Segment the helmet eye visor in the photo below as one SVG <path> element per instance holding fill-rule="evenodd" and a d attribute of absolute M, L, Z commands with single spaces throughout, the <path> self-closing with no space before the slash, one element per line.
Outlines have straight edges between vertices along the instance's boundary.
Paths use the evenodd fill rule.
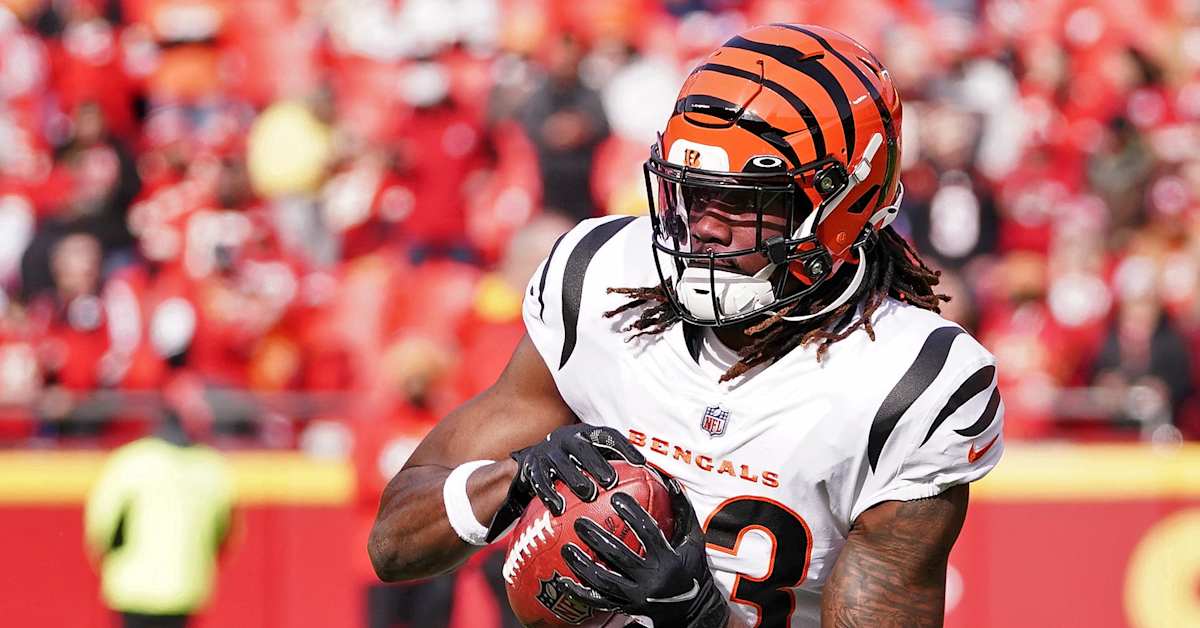
<path fill-rule="evenodd" d="M 657 243 L 670 252 L 698 258 L 721 258 L 760 253 L 763 249 L 763 242 L 774 236 L 789 236 L 797 226 L 795 186 L 790 179 L 778 177 L 735 176 L 724 173 L 719 177 L 675 167 L 660 161 L 652 160 L 646 164 L 645 171 Z M 693 227 L 705 215 L 714 215 L 731 229 L 740 231 L 753 230 L 754 238 L 738 238 L 744 245 L 714 253 L 694 252 Z M 798 205 L 807 206 L 804 198 Z"/>

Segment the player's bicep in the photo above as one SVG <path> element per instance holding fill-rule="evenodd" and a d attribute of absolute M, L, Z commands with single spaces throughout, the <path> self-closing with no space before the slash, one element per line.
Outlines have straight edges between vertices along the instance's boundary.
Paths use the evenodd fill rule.
<path fill-rule="evenodd" d="M 511 452 L 536 442 L 558 427 L 572 423 L 576 420 L 569 406 L 564 402 L 546 365 L 528 338 L 524 337 L 518 345 L 504 371 L 493 385 L 443 418 L 417 448 L 407 462 L 405 468 L 426 465 L 453 467 L 466 461 L 484 459 L 502 460 Z"/>
<path fill-rule="evenodd" d="M 945 583 L 948 558 L 965 519 L 969 493 L 968 485 L 956 485 L 933 497 L 908 501 L 890 501 L 881 503 L 865 511 L 856 519 L 824 589 L 822 600 L 822 624 L 825 628 L 865 626 L 941 626 L 944 618 Z"/>

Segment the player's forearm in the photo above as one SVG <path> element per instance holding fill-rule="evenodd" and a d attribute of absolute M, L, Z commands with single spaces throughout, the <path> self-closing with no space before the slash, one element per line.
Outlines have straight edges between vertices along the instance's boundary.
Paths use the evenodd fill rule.
<path fill-rule="evenodd" d="M 385 582 L 423 578 L 452 570 L 479 548 L 463 542 L 451 527 L 446 514 L 442 490 L 451 468 L 428 465 L 405 469 L 394 477 L 384 492 L 377 517 L 370 535 L 368 551 L 377 576 Z M 512 460 L 506 459 L 483 467 L 472 473 L 467 483 L 467 490 L 475 517 L 486 526 L 504 499 L 517 467 Z"/>
<path fill-rule="evenodd" d="M 932 498 L 900 502 L 885 502 L 863 513 L 854 524 L 826 584 L 822 597 L 822 624 L 823 628 L 886 627 L 905 627 L 936 628 L 943 625 L 946 575 L 949 555 L 964 521 L 969 497 L 968 487 L 960 484 Z"/>
<path fill-rule="evenodd" d="M 903 627 L 937 628 L 943 625 L 944 605 L 944 576 L 941 584 L 928 583 L 924 586 L 917 586 L 885 562 L 874 560 L 867 556 L 856 556 L 850 561 L 839 560 L 823 593 L 822 606 L 822 628 Z"/>

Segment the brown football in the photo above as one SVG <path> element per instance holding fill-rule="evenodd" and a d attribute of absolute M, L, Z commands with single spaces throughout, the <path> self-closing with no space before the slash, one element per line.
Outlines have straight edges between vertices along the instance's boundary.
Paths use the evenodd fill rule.
<path fill-rule="evenodd" d="M 508 599 L 517 618 L 526 626 L 539 627 L 581 626 L 600 627 L 611 619 L 611 614 L 594 610 L 553 584 L 555 574 L 577 579 L 562 558 L 560 549 L 571 542 L 590 555 L 590 549 L 577 537 L 573 524 L 578 517 L 590 517 L 638 553 L 644 552 L 636 535 L 611 507 L 610 498 L 615 492 L 624 492 L 635 498 L 654 518 L 669 539 L 673 530 L 672 510 L 668 492 L 661 478 L 652 470 L 617 461 L 612 463 L 619 477 L 616 487 L 602 491 L 594 502 L 583 502 L 562 484 L 557 487 L 567 503 L 564 513 L 556 518 L 537 498 L 531 502 L 510 534 L 508 550 L 503 569 Z"/>

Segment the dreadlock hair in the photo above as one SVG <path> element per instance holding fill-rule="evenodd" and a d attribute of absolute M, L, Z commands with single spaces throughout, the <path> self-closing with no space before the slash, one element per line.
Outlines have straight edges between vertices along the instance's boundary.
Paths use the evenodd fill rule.
<path fill-rule="evenodd" d="M 862 328 L 873 342 L 876 336 L 870 319 L 887 296 L 935 312 L 940 312 L 940 303 L 951 300 L 948 296 L 935 292 L 941 274 L 927 266 L 907 241 L 889 226 L 879 231 L 872 258 L 856 297 L 823 316 L 808 321 L 796 322 L 784 320 L 804 299 L 790 303 L 744 331 L 753 340 L 739 350 L 739 360 L 722 375 L 721 382 L 732 380 L 761 364 L 773 362 L 798 346 L 816 344 L 818 362 L 824 357 L 829 346 L 848 337 Z M 639 307 L 643 308 L 639 317 L 623 328 L 622 332 L 635 332 L 629 339 L 663 333 L 682 320 L 662 286 L 645 288 L 609 288 L 607 292 L 626 295 L 630 301 L 604 314 L 610 318 Z M 860 302 L 863 306 L 862 316 L 853 317 Z"/>

